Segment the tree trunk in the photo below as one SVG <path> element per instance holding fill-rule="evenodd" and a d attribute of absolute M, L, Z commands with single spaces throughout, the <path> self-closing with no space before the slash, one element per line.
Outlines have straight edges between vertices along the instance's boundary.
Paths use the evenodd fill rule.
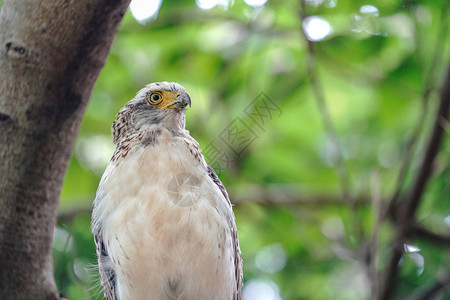
<path fill-rule="evenodd" d="M 60 190 L 76 136 L 95 81 L 104 63 L 114 37 L 130 0 L 21 0 L 5 0 L 0 12 L 0 299 L 59 299 L 53 276 L 52 257 L 52 237 L 57 213 Z"/>

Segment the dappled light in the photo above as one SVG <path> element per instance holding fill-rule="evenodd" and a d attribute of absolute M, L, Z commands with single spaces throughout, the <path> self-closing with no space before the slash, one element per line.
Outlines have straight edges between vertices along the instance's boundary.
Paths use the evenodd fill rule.
<path fill-rule="evenodd" d="M 106 167 L 114 151 L 114 146 L 111 142 L 110 136 L 104 135 L 90 135 L 82 138 L 78 140 L 75 149 L 75 154 L 78 160 L 83 167 L 87 170 L 89 170 L 101 175 Z"/>
<path fill-rule="evenodd" d="M 359 14 L 353 14 L 353 23 L 354 27 L 352 29 L 353 32 L 358 33 L 364 32 L 372 35 L 376 35 L 380 34 L 379 27 L 379 14 L 378 10 L 375 6 L 369 5 L 362 5 L 359 10 Z"/>
<path fill-rule="evenodd" d="M 361 14 L 365 14 L 370 15 L 376 17 L 380 16 L 379 15 L 379 12 L 377 8 L 375 6 L 371 5 L 364 5 L 362 6 L 361 6 L 359 11 Z"/>
<path fill-rule="evenodd" d="M 211 27 L 199 34 L 198 39 L 198 46 L 199 48 L 209 52 L 220 52 L 234 46 L 238 43 L 244 40 L 247 36 L 247 32 L 246 28 L 234 22 L 221 22 L 223 23 L 212 25 Z"/>
<path fill-rule="evenodd" d="M 279 289 L 275 283 L 269 280 L 265 279 L 252 279 L 247 282 L 244 286 L 243 291 L 243 300 L 280 300 L 282 299 L 279 294 Z"/>
<path fill-rule="evenodd" d="M 333 32 L 333 30 L 329 22 L 322 18 L 317 16 L 311 16 L 306 18 L 303 22 L 303 26 L 308 39 L 311 41 L 318 41 L 322 40 Z"/>
<path fill-rule="evenodd" d="M 259 249 L 255 256 L 255 266 L 264 272 L 269 273 L 275 273 L 279 271 L 285 267 L 286 263 L 286 254 L 281 244 L 277 243 Z"/>
<path fill-rule="evenodd" d="M 450 215 L 447 215 L 444 219 L 444 221 L 446 225 L 446 226 L 450 228 Z"/>
<path fill-rule="evenodd" d="M 255 7 L 260 7 L 264 5 L 267 1 L 268 0 L 244 0 L 244 2 L 250 6 Z"/>
<path fill-rule="evenodd" d="M 144 24 L 153 18 L 156 18 L 162 2 L 162 0 L 132 0 L 130 4 L 130 9 L 133 16 L 138 22 Z"/>
<path fill-rule="evenodd" d="M 217 6 L 221 6 L 222 8 L 226 8 L 229 6 L 230 2 L 229 0 L 196 0 L 196 3 L 198 7 L 204 10 L 209 10 Z"/>
<path fill-rule="evenodd" d="M 419 248 L 413 245 L 405 244 L 404 243 L 404 248 L 405 252 L 409 253 L 413 253 L 420 252 L 420 248 Z"/>

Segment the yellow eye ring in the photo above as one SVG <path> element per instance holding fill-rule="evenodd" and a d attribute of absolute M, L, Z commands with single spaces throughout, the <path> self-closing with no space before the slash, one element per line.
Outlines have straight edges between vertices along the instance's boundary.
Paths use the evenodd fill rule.
<path fill-rule="evenodd" d="M 157 105 L 162 102 L 162 95 L 159 93 L 152 93 L 150 94 L 149 94 L 148 98 L 148 102 L 153 105 Z"/>

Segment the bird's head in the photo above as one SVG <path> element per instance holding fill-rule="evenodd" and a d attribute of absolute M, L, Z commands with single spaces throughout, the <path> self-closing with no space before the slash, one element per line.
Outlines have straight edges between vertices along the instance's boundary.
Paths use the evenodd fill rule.
<path fill-rule="evenodd" d="M 139 130 L 144 126 L 148 126 L 158 124 L 166 128 L 171 131 L 176 132 L 185 129 L 185 108 L 191 105 L 191 101 L 190 97 L 186 92 L 183 86 L 177 83 L 169 82 L 159 82 L 149 84 L 139 91 L 135 97 L 131 100 L 119 111 L 118 116 L 113 125 L 114 142 L 117 143 L 127 135 Z"/>

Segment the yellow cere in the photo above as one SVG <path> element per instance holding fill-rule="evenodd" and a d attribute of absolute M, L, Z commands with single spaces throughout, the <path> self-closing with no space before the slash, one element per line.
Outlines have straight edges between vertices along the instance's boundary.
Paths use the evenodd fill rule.
<path fill-rule="evenodd" d="M 152 104 L 157 107 L 158 107 L 162 110 L 164 110 L 167 108 L 171 108 L 182 109 L 175 105 L 177 98 L 180 94 L 181 93 L 176 93 L 169 91 L 155 91 L 149 95 L 149 97 L 154 93 L 160 94 L 162 98 L 162 102 L 161 100 L 158 104 Z M 151 103 L 150 98 L 149 101 Z"/>

